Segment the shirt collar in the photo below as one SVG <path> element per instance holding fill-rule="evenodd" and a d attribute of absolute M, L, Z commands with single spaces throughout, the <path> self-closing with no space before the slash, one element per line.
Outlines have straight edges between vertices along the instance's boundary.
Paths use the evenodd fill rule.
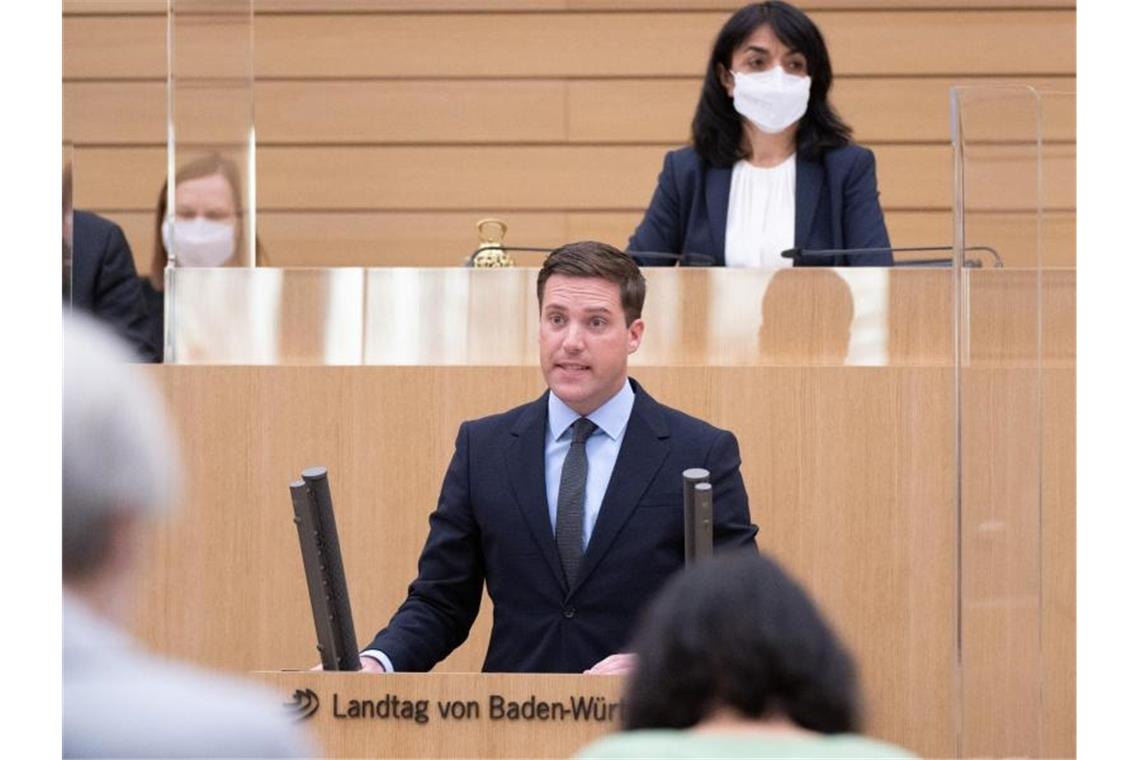
<path fill-rule="evenodd" d="M 616 440 L 623 433 L 632 412 L 635 396 L 627 377 L 620 390 L 596 410 L 586 416 L 611 439 Z M 548 395 L 548 421 L 549 429 L 555 440 L 560 439 L 574 422 L 581 416 L 567 405 L 551 391 Z"/>

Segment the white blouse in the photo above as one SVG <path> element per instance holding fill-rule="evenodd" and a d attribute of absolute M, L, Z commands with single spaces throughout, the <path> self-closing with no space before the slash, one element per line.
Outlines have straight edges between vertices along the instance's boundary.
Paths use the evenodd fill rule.
<path fill-rule="evenodd" d="M 791 259 L 781 258 L 780 252 L 794 247 L 796 156 L 794 152 L 788 159 L 774 167 L 757 167 L 742 159 L 734 165 L 731 180 L 727 217 L 725 244 L 725 261 L 727 267 L 750 267 L 766 269 L 790 268 L 793 264 Z"/>

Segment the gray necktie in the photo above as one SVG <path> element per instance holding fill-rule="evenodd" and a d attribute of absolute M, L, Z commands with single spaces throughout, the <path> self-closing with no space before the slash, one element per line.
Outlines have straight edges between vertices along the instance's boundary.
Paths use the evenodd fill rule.
<path fill-rule="evenodd" d="M 573 425 L 573 438 L 563 464 L 557 502 L 555 537 L 562 566 L 568 585 L 573 586 L 583 552 L 583 523 L 585 490 L 588 467 L 585 445 L 587 439 L 598 426 L 584 417 L 578 419 Z"/>

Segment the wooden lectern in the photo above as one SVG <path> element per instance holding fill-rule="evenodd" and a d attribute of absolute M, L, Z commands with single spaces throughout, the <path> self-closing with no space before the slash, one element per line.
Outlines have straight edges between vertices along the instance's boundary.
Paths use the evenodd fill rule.
<path fill-rule="evenodd" d="M 449 673 L 370 675 L 355 673 L 287 672 L 257 672 L 256 678 L 282 694 L 285 705 L 311 731 L 326 757 L 393 757 L 408 758 L 489 757 L 510 758 L 569 757 L 586 744 L 620 726 L 622 678 L 615 676 Z"/>

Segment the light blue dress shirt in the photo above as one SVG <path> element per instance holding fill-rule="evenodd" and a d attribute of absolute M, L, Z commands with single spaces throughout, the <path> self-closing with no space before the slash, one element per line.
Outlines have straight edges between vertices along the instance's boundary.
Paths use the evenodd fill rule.
<path fill-rule="evenodd" d="M 586 442 L 587 476 L 583 513 L 583 552 L 589 543 L 620 449 L 636 397 L 627 378 L 621 389 L 603 405 L 587 416 L 598 427 Z M 552 536 L 556 525 L 558 493 L 561 480 L 562 468 L 572 440 L 571 426 L 581 416 L 551 392 L 548 397 L 548 422 L 545 439 L 545 479 L 547 499 Z"/>

